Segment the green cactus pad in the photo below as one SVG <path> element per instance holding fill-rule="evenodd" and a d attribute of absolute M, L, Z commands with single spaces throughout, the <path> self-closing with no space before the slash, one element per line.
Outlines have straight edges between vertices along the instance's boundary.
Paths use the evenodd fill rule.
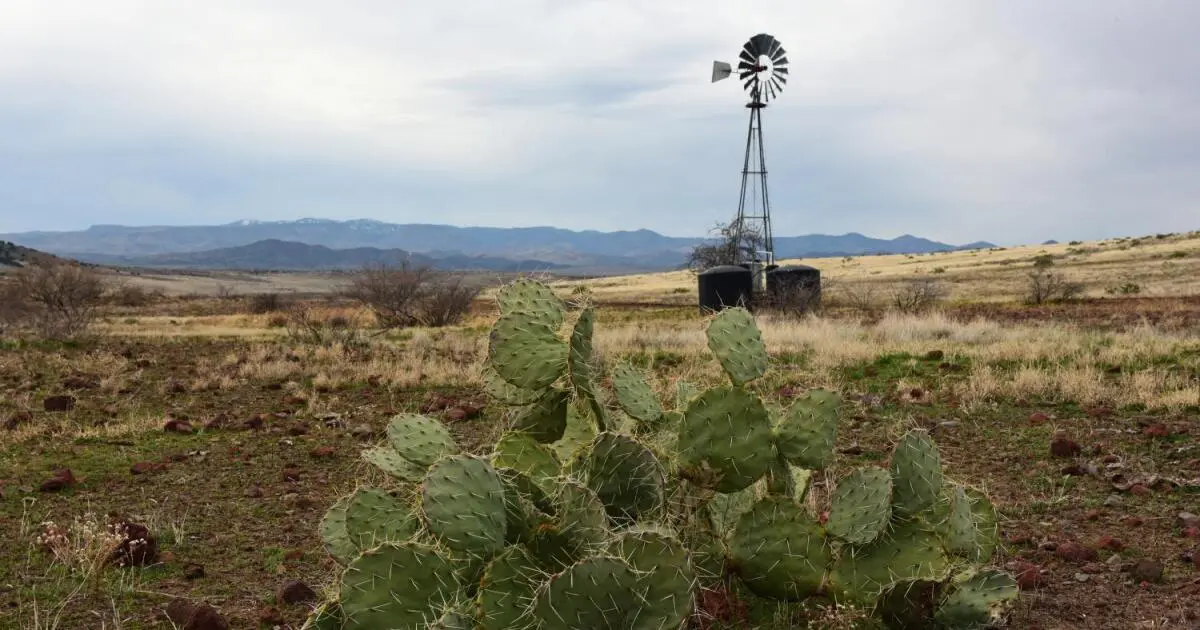
<path fill-rule="evenodd" d="M 535 614 L 543 630 L 628 630 L 631 626 L 631 618 L 641 608 L 636 596 L 638 580 L 633 570 L 623 561 L 617 558 L 598 556 L 581 560 L 554 577 L 538 591 L 534 608 Z"/>
<path fill-rule="evenodd" d="M 715 532 L 722 537 L 728 536 L 734 529 L 738 520 L 754 505 L 757 499 L 754 488 L 750 487 L 737 492 L 715 494 L 707 504 L 705 508 Z"/>
<path fill-rule="evenodd" d="M 943 587 L 940 582 L 927 580 L 905 580 L 892 585 L 881 594 L 875 606 L 875 613 L 889 630 L 927 630 L 935 625 L 933 621 Z"/>
<path fill-rule="evenodd" d="M 936 620 L 945 627 L 959 629 L 992 627 L 1002 621 L 1018 596 L 1018 586 L 1012 577 L 1002 572 L 993 570 L 970 571 L 955 578 L 950 586 L 951 592 L 943 601 L 936 614 Z"/>
<path fill-rule="evenodd" d="M 699 395 L 700 391 L 698 387 L 691 383 L 682 379 L 676 380 L 676 388 L 675 403 L 676 409 L 685 409 L 692 399 Z"/>
<path fill-rule="evenodd" d="M 424 628 L 446 604 L 453 601 L 458 590 L 453 569 L 449 561 L 432 548 L 418 543 L 409 542 L 383 545 L 359 555 L 342 574 L 340 586 L 341 605 L 347 630 L 388 630 L 400 628 Z"/>
<path fill-rule="evenodd" d="M 615 545 L 614 554 L 621 558 L 633 569 L 639 580 L 636 594 L 642 603 L 639 613 L 631 621 L 631 630 L 679 630 L 692 613 L 694 606 L 693 590 L 696 578 L 688 551 L 677 538 L 664 532 L 644 530 L 632 530 L 618 537 Z"/>
<path fill-rule="evenodd" d="M 481 630 L 513 630 L 532 626 L 533 620 L 531 609 L 534 601 L 536 587 L 543 580 L 542 573 L 533 557 L 523 547 L 518 546 L 507 549 L 491 560 L 484 573 L 476 599 L 477 616 Z"/>
<path fill-rule="evenodd" d="M 319 525 L 319 531 L 327 552 L 342 565 L 348 564 L 360 551 L 351 539 L 346 526 L 347 508 L 350 502 L 350 496 L 346 496 L 334 503 L 324 515 Z"/>
<path fill-rule="evenodd" d="M 965 491 L 971 505 L 977 532 L 975 553 L 972 558 L 979 563 L 985 563 L 990 561 L 999 543 L 999 521 L 996 509 L 986 494 L 969 486 Z"/>
<path fill-rule="evenodd" d="M 611 377 L 618 404 L 625 413 L 636 420 L 646 425 L 653 425 L 658 422 L 663 414 L 663 409 L 656 394 L 647 382 L 643 374 L 640 370 L 628 363 L 621 363 L 614 368 Z"/>
<path fill-rule="evenodd" d="M 336 602 L 325 602 L 310 614 L 301 628 L 301 630 L 341 630 L 344 625 L 344 621 L 340 605 Z"/>
<path fill-rule="evenodd" d="M 568 343 L 558 337 L 556 329 L 524 313 L 516 312 L 504 315 L 497 321 L 490 334 L 491 349 L 490 354 L 490 365 L 500 377 L 512 385 L 527 390 L 544 390 L 565 374 L 568 366 Z"/>
<path fill-rule="evenodd" d="M 565 316 L 565 305 L 549 286 L 535 280 L 523 278 L 506 285 L 499 290 L 497 298 L 501 315 L 519 313 L 533 317 L 554 329 L 561 327 Z"/>
<path fill-rule="evenodd" d="M 795 481 L 788 463 L 781 455 L 777 455 L 773 461 L 764 479 L 766 494 L 790 497 L 794 496 L 796 492 Z"/>
<path fill-rule="evenodd" d="M 560 462 L 566 462 L 572 460 L 580 450 L 589 446 L 597 434 L 592 413 L 587 409 L 575 403 L 568 406 L 564 432 L 562 437 L 549 445 L 554 451 Z"/>
<path fill-rule="evenodd" d="M 763 376 L 768 365 L 768 354 L 760 333 L 750 312 L 741 306 L 724 310 L 712 319 L 707 329 L 708 346 L 715 355 L 734 385 L 739 386 Z"/>
<path fill-rule="evenodd" d="M 403 457 L 389 445 L 387 446 L 377 446 L 364 450 L 361 455 L 364 461 L 378 468 L 392 477 L 402 481 L 417 483 L 422 480 L 427 470 L 427 466 L 417 464 Z"/>
<path fill-rule="evenodd" d="M 582 465 L 587 486 L 594 491 L 603 505 L 609 517 L 619 524 L 623 524 L 661 513 L 665 500 L 665 474 L 658 460 L 650 449 L 629 437 L 607 432 L 598 435 Z"/>
<path fill-rule="evenodd" d="M 553 481 L 560 473 L 561 465 L 552 448 L 536 441 L 530 434 L 522 432 L 508 432 L 501 436 L 494 448 L 492 459 L 493 466 L 511 468 L 524 474 L 545 491 L 549 491 L 555 485 Z"/>
<path fill-rule="evenodd" d="M 543 443 L 552 443 L 562 438 L 566 430 L 570 403 L 570 395 L 567 391 L 555 389 L 545 395 L 542 399 L 525 409 L 513 422 L 513 430 L 527 433 L 537 441 Z"/>
<path fill-rule="evenodd" d="M 863 545 L 875 540 L 886 527 L 891 515 L 892 480 L 888 471 L 878 467 L 870 466 L 856 470 L 838 481 L 832 497 L 831 507 L 826 525 L 828 533 L 854 545 Z"/>
<path fill-rule="evenodd" d="M 805 397 L 797 400 L 775 429 L 777 448 L 791 463 L 808 469 L 822 470 L 828 466 L 833 458 L 838 426 L 838 419 L 841 403 L 839 395 L 827 390 L 818 389 L 809 392 Z"/>
<path fill-rule="evenodd" d="M 504 490 L 506 531 L 505 539 L 509 544 L 527 541 L 535 528 L 551 519 L 546 512 L 554 512 L 555 508 L 541 488 L 525 475 L 511 468 L 498 468 L 497 472 L 501 478 Z"/>
<path fill-rule="evenodd" d="M 563 481 L 560 486 L 556 504 L 559 524 L 562 532 L 573 541 L 577 554 L 582 553 L 602 545 L 608 536 L 608 524 L 604 506 L 592 490 L 573 481 Z"/>
<path fill-rule="evenodd" d="M 453 608 L 444 612 L 438 620 L 428 626 L 428 630 L 474 630 L 476 627 L 475 619 L 466 611 Z"/>
<path fill-rule="evenodd" d="M 484 384 L 484 391 L 492 398 L 506 405 L 516 406 L 532 404 L 541 398 L 545 394 L 545 390 L 530 390 L 517 387 L 509 383 L 499 376 L 492 367 L 488 366 L 483 369 L 481 376 Z"/>
<path fill-rule="evenodd" d="M 936 445 L 925 430 L 915 429 L 907 432 L 895 447 L 891 460 L 890 469 L 893 481 L 893 508 L 900 515 L 914 515 L 931 506 L 936 502 L 942 489 L 943 477 L 939 455 Z"/>
<path fill-rule="evenodd" d="M 592 340 L 595 316 L 592 307 L 587 307 L 580 314 L 573 327 L 569 346 L 568 365 L 571 382 L 577 393 L 591 392 L 593 385 L 593 371 L 591 366 L 593 347 Z"/>
<path fill-rule="evenodd" d="M 431 466 L 422 486 L 421 510 L 429 530 L 450 549 L 482 556 L 494 554 L 504 546 L 507 520 L 503 484 L 498 473 L 483 459 L 466 455 L 446 456 Z"/>
<path fill-rule="evenodd" d="M 582 557 L 579 553 L 577 542 L 555 524 L 544 524 L 534 529 L 525 545 L 530 554 L 536 561 L 539 567 L 551 571 L 561 571 Z"/>
<path fill-rule="evenodd" d="M 776 454 L 772 446 L 772 433 L 767 410 L 757 397 L 738 387 L 724 387 L 707 391 L 693 400 L 688 407 L 678 431 L 679 466 L 682 474 L 696 483 L 724 492 L 733 492 L 750 486 L 768 471 Z"/>
<path fill-rule="evenodd" d="M 729 542 L 729 560 L 732 568 L 752 591 L 761 596 L 792 600 L 808 597 L 819 591 L 830 560 L 830 554 L 822 528 L 811 516 L 789 498 L 772 496 L 761 499 L 739 518 Z"/>
<path fill-rule="evenodd" d="M 457 453 L 458 448 L 450 432 L 438 420 L 417 414 L 399 414 L 391 419 L 387 428 L 388 439 L 392 447 L 401 457 L 421 466 L 428 467 L 445 455 Z"/>
<path fill-rule="evenodd" d="M 870 544 L 862 547 L 843 547 L 831 577 L 835 599 L 867 606 L 872 605 L 881 593 L 903 580 L 922 580 L 941 581 L 947 576 L 951 564 L 936 534 L 917 520 L 893 523 L 894 529 L 885 533 Z"/>
<path fill-rule="evenodd" d="M 345 526 L 348 537 L 357 550 L 369 549 L 386 542 L 400 542 L 408 539 L 416 533 L 420 525 L 419 521 L 406 504 L 377 488 L 360 488 L 352 494 L 346 507 Z"/>

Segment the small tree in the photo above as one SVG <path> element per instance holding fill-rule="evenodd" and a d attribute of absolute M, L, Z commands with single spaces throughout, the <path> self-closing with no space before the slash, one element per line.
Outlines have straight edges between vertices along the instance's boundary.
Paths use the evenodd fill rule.
<path fill-rule="evenodd" d="M 78 264 L 57 261 L 27 265 L 13 274 L 13 286 L 9 291 L 8 299 L 22 302 L 26 318 L 39 335 L 49 338 L 64 338 L 76 336 L 85 332 L 95 319 L 97 308 L 104 296 L 106 285 L 104 278 L 96 271 Z"/>
<path fill-rule="evenodd" d="M 422 309 L 423 323 L 428 326 L 439 327 L 460 323 L 469 311 L 474 300 L 481 291 L 481 287 L 466 283 L 461 275 L 431 282 L 425 297 Z"/>
<path fill-rule="evenodd" d="M 1053 271 L 1053 258 L 1047 255 L 1043 255 L 1034 258 L 1033 270 L 1028 274 L 1028 285 L 1026 299 L 1028 303 L 1038 305 L 1050 301 L 1067 301 L 1077 297 L 1083 292 L 1083 284 L 1066 280 L 1060 273 Z"/>
<path fill-rule="evenodd" d="M 422 306 L 428 289 L 427 282 L 430 271 L 427 267 L 413 267 L 406 261 L 398 267 L 383 265 L 369 265 L 352 275 L 349 286 L 344 292 L 345 296 L 361 303 L 371 310 L 380 326 L 384 328 L 393 328 L 420 325 L 422 321 Z"/>
<path fill-rule="evenodd" d="M 695 246 L 689 254 L 688 261 L 688 268 L 697 272 L 716 266 L 736 264 L 744 259 L 749 258 L 764 245 L 765 239 L 758 229 L 743 224 L 743 229 L 739 231 L 735 221 L 728 224 L 717 223 L 710 233 L 716 235 L 716 240 L 703 242 Z"/>
<path fill-rule="evenodd" d="M 893 288 L 891 295 L 892 309 L 905 314 L 915 314 L 927 311 L 939 303 L 946 295 L 945 289 L 940 283 L 928 278 L 921 278 L 902 283 Z"/>

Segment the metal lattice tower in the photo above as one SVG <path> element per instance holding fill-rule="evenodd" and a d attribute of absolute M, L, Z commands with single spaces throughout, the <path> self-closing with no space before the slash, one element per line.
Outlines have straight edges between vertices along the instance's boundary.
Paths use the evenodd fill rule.
<path fill-rule="evenodd" d="M 734 236 L 740 247 L 744 247 L 748 239 L 756 246 L 742 249 L 740 262 L 774 264 L 774 255 L 762 121 L 762 112 L 769 100 L 776 98 L 786 84 L 788 72 L 786 52 L 775 38 L 766 34 L 758 34 L 749 39 L 741 50 L 737 67 L 738 77 L 751 98 L 746 106 L 750 111 L 737 216 L 733 226 Z M 730 64 L 718 61 L 713 64 L 712 82 L 728 78 L 734 71 Z"/>

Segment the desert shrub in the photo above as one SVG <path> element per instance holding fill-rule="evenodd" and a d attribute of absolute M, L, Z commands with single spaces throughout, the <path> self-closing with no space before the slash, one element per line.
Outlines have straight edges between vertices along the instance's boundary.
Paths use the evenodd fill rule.
<path fill-rule="evenodd" d="M 1105 293 L 1111 295 L 1133 295 L 1141 293 L 1141 288 L 1140 284 L 1133 282 L 1126 282 L 1122 284 L 1105 288 Z"/>
<path fill-rule="evenodd" d="M 345 296 L 362 304 L 371 311 L 380 327 L 388 329 L 416 326 L 444 326 L 459 323 L 468 312 L 473 301 L 480 291 L 480 287 L 468 283 L 462 277 L 435 271 L 423 266 L 413 266 L 406 262 L 399 266 L 368 266 L 354 273 L 347 288 L 342 292 Z"/>
<path fill-rule="evenodd" d="M 325 346 L 339 345 L 348 348 L 362 345 L 366 342 L 361 338 L 360 331 L 350 325 L 349 319 L 340 315 L 329 318 L 323 318 L 318 311 L 311 306 L 301 302 L 296 302 L 287 307 L 284 313 L 279 314 L 283 319 L 289 338 L 295 341 Z M 340 320 L 340 325 L 336 325 L 334 320 Z"/>
<path fill-rule="evenodd" d="M 828 307 L 843 307 L 870 317 L 875 317 L 882 311 L 885 305 L 885 300 L 881 297 L 878 286 L 874 283 L 857 283 L 843 282 L 822 299 Z"/>
<path fill-rule="evenodd" d="M 146 306 L 153 303 L 162 297 L 162 293 L 148 290 L 143 287 L 126 283 L 122 283 L 111 288 L 105 298 L 108 303 L 118 306 L 135 308 Z"/>
<path fill-rule="evenodd" d="M 710 232 L 715 237 L 697 245 L 688 253 L 687 268 L 697 272 L 717 266 L 738 264 L 743 261 L 754 257 L 754 253 L 763 247 L 765 239 L 761 233 L 750 226 L 745 226 L 739 231 L 737 221 L 727 224 L 717 223 Z"/>
<path fill-rule="evenodd" d="M 931 279 L 921 278 L 899 283 L 890 290 L 890 307 L 897 312 L 908 314 L 914 314 L 926 312 L 939 304 L 945 297 L 947 292 L 943 285 Z"/>
<path fill-rule="evenodd" d="M 248 297 L 247 304 L 247 309 L 250 313 L 257 314 L 265 314 L 281 310 L 283 306 L 283 301 L 278 293 L 270 292 L 256 293 Z"/>
<path fill-rule="evenodd" d="M 1027 275 L 1028 281 L 1025 302 L 1036 305 L 1054 301 L 1068 301 L 1076 298 L 1082 293 L 1084 288 L 1081 283 L 1068 281 L 1062 274 L 1044 267 L 1036 268 Z"/>
<path fill-rule="evenodd" d="M 104 277 L 93 269 L 78 264 L 62 262 L 48 262 L 25 266 L 13 273 L 11 283 L 5 291 L 5 302 L 12 303 L 4 308 L 9 314 L 0 316 L 16 318 L 8 324 L 12 327 L 28 327 L 41 337 L 57 339 L 74 337 L 84 333 L 94 322 L 105 294 L 106 284 Z"/>

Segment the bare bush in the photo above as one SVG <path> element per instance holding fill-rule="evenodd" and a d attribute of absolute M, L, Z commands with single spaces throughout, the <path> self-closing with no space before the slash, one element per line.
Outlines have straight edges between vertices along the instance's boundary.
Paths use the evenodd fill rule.
<path fill-rule="evenodd" d="M 250 313 L 257 314 L 264 314 L 279 311 L 283 308 L 283 301 L 278 293 L 270 292 L 265 293 L 259 293 L 249 296 L 247 304 L 247 309 Z"/>
<path fill-rule="evenodd" d="M 462 277 L 445 275 L 433 271 L 426 267 L 415 267 L 405 262 L 400 267 L 368 266 L 354 274 L 344 295 L 359 302 L 371 310 L 379 326 L 386 329 L 420 326 L 444 326 L 459 323 L 469 310 L 480 289 L 465 282 Z"/>
<path fill-rule="evenodd" d="M 7 308 L 13 312 L 21 312 L 22 320 L 18 323 L 33 328 L 39 336 L 50 338 L 68 338 L 83 334 L 95 320 L 97 309 L 104 296 L 106 284 L 102 275 L 94 270 L 77 264 L 58 262 L 27 265 L 14 273 L 11 287 L 6 290 L 6 301 L 12 301 L 20 305 Z"/>
<path fill-rule="evenodd" d="M 828 306 L 842 306 L 851 310 L 870 316 L 875 316 L 883 309 L 884 301 L 879 295 L 878 288 L 874 283 L 855 283 L 845 282 L 838 285 L 836 290 L 832 292 L 832 299 L 825 298 Z"/>
<path fill-rule="evenodd" d="M 2 282 L 0 286 L 0 336 L 4 336 L 14 332 L 27 323 L 31 313 L 31 308 L 15 282 Z"/>
<path fill-rule="evenodd" d="M 1082 293 L 1084 288 L 1081 283 L 1068 281 L 1062 275 L 1043 266 L 1036 268 L 1028 274 L 1028 281 L 1026 297 L 1026 302 L 1035 305 L 1053 301 L 1068 301 L 1076 298 Z"/>
<path fill-rule="evenodd" d="M 761 233 L 750 226 L 745 226 L 739 231 L 736 221 L 728 224 L 717 223 L 710 233 L 716 235 L 716 240 L 702 243 L 695 246 L 689 254 L 687 265 L 689 269 L 699 272 L 716 266 L 737 264 L 745 259 L 752 258 L 754 253 L 763 246 L 765 239 Z"/>
<path fill-rule="evenodd" d="M 946 291 L 943 285 L 931 279 L 922 278 L 904 282 L 894 287 L 891 292 L 890 305 L 895 311 L 906 314 L 916 314 L 926 312 L 941 302 L 946 297 Z"/>
<path fill-rule="evenodd" d="M 153 292 L 139 286 L 126 283 L 121 283 L 111 288 L 108 293 L 106 301 L 114 305 L 133 308 L 147 306 L 163 296 L 160 292 Z"/>
<path fill-rule="evenodd" d="M 779 314 L 787 316 L 798 316 L 818 311 L 821 307 L 823 296 L 827 295 L 837 287 L 836 281 L 822 276 L 819 287 L 806 286 L 802 285 L 781 287 L 772 292 L 768 299 L 767 308 Z"/>
<path fill-rule="evenodd" d="M 229 300 L 236 297 L 236 292 L 233 286 L 219 282 L 215 287 L 215 294 L 218 299 L 225 300 Z"/>
<path fill-rule="evenodd" d="M 319 313 L 307 304 L 296 302 L 288 307 L 283 315 L 286 319 L 286 326 L 288 337 L 301 342 L 327 346 L 341 345 L 346 348 L 357 347 L 365 344 L 359 330 L 351 326 L 348 319 L 339 315 L 326 319 L 321 317 Z"/>

